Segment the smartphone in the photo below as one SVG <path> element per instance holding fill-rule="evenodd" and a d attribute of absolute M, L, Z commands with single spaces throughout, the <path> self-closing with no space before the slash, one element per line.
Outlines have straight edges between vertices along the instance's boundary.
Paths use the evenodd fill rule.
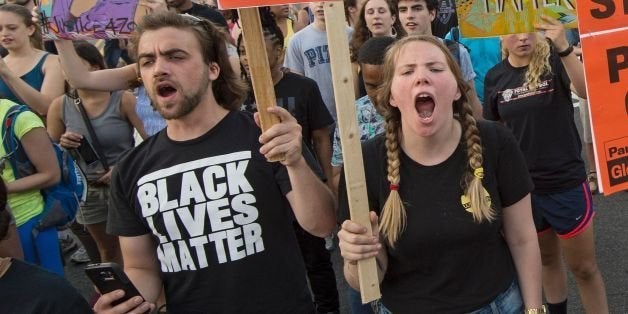
<path fill-rule="evenodd" d="M 93 147 L 89 141 L 85 136 L 83 136 L 80 141 L 80 145 L 77 149 L 78 152 L 88 167 L 92 166 L 96 163 L 100 161 L 98 155 Z"/>
<path fill-rule="evenodd" d="M 125 291 L 124 297 L 112 303 L 112 307 L 124 302 L 136 296 L 141 296 L 141 295 L 119 265 L 115 263 L 99 263 L 97 264 L 91 264 L 86 266 L 85 269 L 86 274 L 93 284 L 97 287 L 101 294 L 105 294 L 120 289 Z"/>

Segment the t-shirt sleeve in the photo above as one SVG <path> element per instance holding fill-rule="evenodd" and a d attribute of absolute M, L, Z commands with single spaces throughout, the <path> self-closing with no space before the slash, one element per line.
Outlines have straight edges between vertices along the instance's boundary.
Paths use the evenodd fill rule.
<path fill-rule="evenodd" d="M 308 112 L 309 124 L 312 130 L 315 130 L 330 126 L 334 123 L 333 117 L 332 117 L 323 100 L 317 83 L 312 80 L 311 83 L 310 95 L 306 98 L 308 102 Z"/>
<path fill-rule="evenodd" d="M 302 54 L 300 52 L 300 39 L 295 34 L 290 41 L 285 55 L 284 67 L 289 69 L 293 72 L 296 72 L 301 74 L 305 74 L 304 67 L 304 63 Z"/>
<path fill-rule="evenodd" d="M 498 123 L 493 123 L 496 129 L 499 146 L 499 157 L 496 167 L 496 171 L 498 186 L 502 207 L 506 207 L 512 205 L 520 200 L 526 195 L 532 191 L 534 186 L 528 170 L 522 153 L 516 140 L 510 131 L 504 126 Z"/>
<path fill-rule="evenodd" d="M 14 122 L 14 132 L 16 137 L 21 140 L 23 136 L 32 130 L 38 128 L 44 128 L 44 124 L 42 120 L 34 113 L 29 111 L 24 111 L 18 115 Z"/>
<path fill-rule="evenodd" d="M 107 226 L 107 233 L 119 236 L 138 236 L 150 233 L 150 231 L 141 219 L 133 207 L 134 202 L 134 198 L 128 190 L 129 185 L 118 170 L 120 169 L 120 163 L 113 169 L 110 192 Z"/>
<path fill-rule="evenodd" d="M 468 82 L 473 81 L 476 76 L 476 74 L 474 71 L 472 62 L 468 50 L 463 46 L 459 44 L 461 69 L 464 80 Z"/>
<path fill-rule="evenodd" d="M 484 104 L 483 117 L 488 120 L 499 121 L 501 120 L 498 110 L 498 96 L 496 90 L 495 92 L 496 87 L 495 83 L 496 77 L 496 72 L 494 68 L 489 71 L 485 77 L 484 82 Z"/>

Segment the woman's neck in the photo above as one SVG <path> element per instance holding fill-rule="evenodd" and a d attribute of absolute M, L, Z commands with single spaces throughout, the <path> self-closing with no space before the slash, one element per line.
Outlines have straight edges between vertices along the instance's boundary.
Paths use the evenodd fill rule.
<path fill-rule="evenodd" d="M 91 106 L 92 105 L 98 105 L 102 103 L 98 100 L 103 100 L 109 97 L 110 96 L 110 92 L 95 91 L 93 90 L 78 89 L 77 92 L 78 96 L 84 104 L 87 103 Z M 106 102 L 102 101 L 103 106 L 104 105 L 106 105 Z"/>
<path fill-rule="evenodd" d="M 23 45 L 22 47 L 18 47 L 14 49 L 8 50 L 9 53 L 6 58 L 18 60 L 21 59 L 31 60 L 41 51 L 37 49 L 36 49 L 29 45 Z"/>
<path fill-rule="evenodd" d="M 400 144 L 405 153 L 413 160 L 423 165 L 430 166 L 441 163 L 451 156 L 459 144 L 462 131 L 460 123 L 454 119 L 450 126 L 444 128 L 439 132 L 429 137 L 418 136 L 409 130 L 404 131 L 403 135 L 400 139 Z"/>
<path fill-rule="evenodd" d="M 524 67 L 529 65 L 531 61 L 531 56 L 526 56 L 522 57 L 514 55 L 515 54 L 510 53 L 508 56 L 508 62 L 514 67 Z"/>

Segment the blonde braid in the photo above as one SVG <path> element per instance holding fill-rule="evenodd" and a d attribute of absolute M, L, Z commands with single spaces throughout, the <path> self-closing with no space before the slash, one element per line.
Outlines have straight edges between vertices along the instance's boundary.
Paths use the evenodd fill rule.
<path fill-rule="evenodd" d="M 483 152 L 480 134 L 474 117 L 473 117 L 471 109 L 468 103 L 464 103 L 461 111 L 463 129 L 467 148 L 467 154 L 470 171 L 467 172 L 464 177 L 466 188 L 465 194 L 469 196 L 471 203 L 471 211 L 475 222 L 480 223 L 485 220 L 490 221 L 496 217 L 490 203 L 490 199 L 485 196 L 485 190 L 482 184 L 482 179 L 484 175 L 483 170 Z"/>
<path fill-rule="evenodd" d="M 390 193 L 385 203 L 380 216 L 380 231 L 392 249 L 406 226 L 406 212 L 398 191 L 400 179 L 399 169 L 400 165 L 399 153 L 398 130 L 397 121 L 389 115 L 387 115 L 386 124 L 386 137 L 385 144 L 387 152 L 387 178 L 390 184 Z"/>
<path fill-rule="evenodd" d="M 525 86 L 532 90 L 532 89 L 536 89 L 541 82 L 541 76 L 547 73 L 551 73 L 551 66 L 549 61 L 550 51 L 550 45 L 541 35 L 537 34 L 537 42 L 531 57 L 530 63 L 526 72 L 525 77 Z"/>

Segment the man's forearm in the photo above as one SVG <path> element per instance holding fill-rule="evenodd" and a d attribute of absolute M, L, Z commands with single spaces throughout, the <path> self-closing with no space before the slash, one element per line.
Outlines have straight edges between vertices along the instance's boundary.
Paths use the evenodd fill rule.
<path fill-rule="evenodd" d="M 127 267 L 125 266 L 124 270 L 129 278 L 133 283 L 140 293 L 145 300 L 152 303 L 156 303 L 161 293 L 163 286 L 160 278 L 158 269 L 155 267 L 154 269 L 148 268 L 141 268 Z"/>
<path fill-rule="evenodd" d="M 287 196 L 299 224 L 312 235 L 323 237 L 329 235 L 332 231 L 336 224 L 335 217 L 335 202 L 332 194 L 328 187 L 314 174 L 302 157 L 298 162 L 291 166 L 287 167 L 292 189 Z"/>

